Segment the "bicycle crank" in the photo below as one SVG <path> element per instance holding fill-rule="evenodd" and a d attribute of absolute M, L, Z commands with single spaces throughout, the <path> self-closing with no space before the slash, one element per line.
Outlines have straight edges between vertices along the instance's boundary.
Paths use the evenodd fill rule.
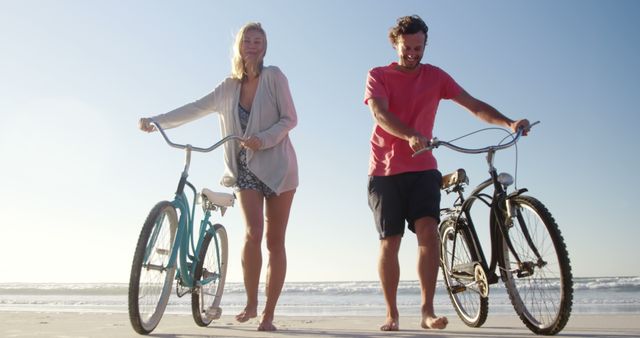
<path fill-rule="evenodd" d="M 489 285 L 486 274 L 485 274 L 484 270 L 480 264 L 476 264 L 474 270 L 474 277 L 477 287 L 478 290 L 482 298 L 487 298 L 489 293 Z"/>

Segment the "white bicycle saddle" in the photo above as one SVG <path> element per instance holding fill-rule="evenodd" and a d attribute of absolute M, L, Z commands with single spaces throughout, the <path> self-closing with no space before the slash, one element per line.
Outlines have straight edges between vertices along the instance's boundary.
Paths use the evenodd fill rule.
<path fill-rule="evenodd" d="M 234 205 L 235 197 L 233 194 L 220 192 L 215 192 L 210 190 L 206 188 L 203 188 L 202 193 L 212 204 L 222 207 L 231 207 Z"/>

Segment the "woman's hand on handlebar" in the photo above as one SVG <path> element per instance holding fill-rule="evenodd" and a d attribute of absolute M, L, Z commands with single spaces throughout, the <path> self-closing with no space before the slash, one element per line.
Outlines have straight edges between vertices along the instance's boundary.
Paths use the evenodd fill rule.
<path fill-rule="evenodd" d="M 146 132 L 151 132 L 156 131 L 156 127 L 151 124 L 151 119 L 149 118 L 140 118 L 139 123 L 139 129 Z"/>
<path fill-rule="evenodd" d="M 520 119 L 522 120 L 517 120 L 512 122 L 509 127 L 514 131 L 512 132 L 517 132 L 521 129 L 523 130 L 522 135 L 525 136 L 528 134 L 530 125 L 529 121 L 526 119 Z"/>
<path fill-rule="evenodd" d="M 262 141 L 255 135 L 241 141 L 241 145 L 244 147 L 252 150 L 255 151 L 259 150 L 262 146 Z"/>

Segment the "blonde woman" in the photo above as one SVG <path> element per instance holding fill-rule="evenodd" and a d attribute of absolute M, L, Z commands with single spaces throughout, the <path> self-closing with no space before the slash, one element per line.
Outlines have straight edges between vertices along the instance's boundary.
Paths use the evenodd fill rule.
<path fill-rule="evenodd" d="M 260 319 L 258 331 L 276 331 L 273 323 L 275 308 L 285 280 L 287 263 L 285 245 L 285 236 L 292 202 L 298 183 L 298 172 L 296 154 L 287 133 L 297 125 L 297 115 L 285 75 L 276 66 L 262 66 L 267 47 L 266 33 L 259 23 L 248 23 L 237 34 L 233 48 L 232 73 L 209 94 L 194 102 L 153 118 L 164 128 L 172 128 L 212 113 L 219 113 L 222 135 L 241 135 L 244 139 L 241 143 L 227 142 L 224 146 L 225 171 L 221 183 L 225 186 L 234 187 L 246 225 L 242 255 L 242 263 L 247 300 L 245 309 L 235 317 L 241 323 L 257 317 L 259 280 L 262 266 L 262 238 L 265 233 L 268 258 L 266 281 L 266 303 Z M 149 118 L 142 118 L 139 123 L 142 130 L 149 132 L 154 130 Z"/>

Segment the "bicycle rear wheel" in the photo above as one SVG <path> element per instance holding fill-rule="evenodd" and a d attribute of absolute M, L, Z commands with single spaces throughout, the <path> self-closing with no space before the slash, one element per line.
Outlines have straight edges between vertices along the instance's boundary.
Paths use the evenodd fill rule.
<path fill-rule="evenodd" d="M 541 202 L 531 196 L 518 196 L 513 199 L 511 204 L 517 217 L 513 217 L 513 226 L 509 228 L 508 233 L 509 239 L 522 264 L 518 265 L 516 258 L 505 243 L 501 274 L 511 300 L 516 312 L 525 325 L 535 334 L 552 335 L 561 331 L 568 321 L 572 306 L 573 286 L 570 262 L 564 240 L 556 223 L 549 211 Z"/>
<path fill-rule="evenodd" d="M 476 253 L 472 249 L 466 226 L 461 226 L 456 229 L 456 221 L 452 218 L 447 218 L 441 222 L 440 228 L 441 250 L 441 268 L 445 284 L 456 313 L 467 326 L 474 327 L 479 327 L 486 321 L 488 312 L 488 298 L 482 297 L 480 287 L 488 287 L 488 285 L 480 286 L 475 283 L 475 278 L 473 268 L 478 261 Z M 463 218 L 458 222 L 464 222 Z"/>
<path fill-rule="evenodd" d="M 161 201 L 150 212 L 144 224 L 138 240 L 132 265 L 129 286 L 128 303 L 129 317 L 134 330 L 140 334 L 147 334 L 154 330 L 162 317 L 170 295 L 176 267 L 168 267 L 169 258 L 171 254 L 178 225 L 176 210 L 170 202 Z"/>
<path fill-rule="evenodd" d="M 192 295 L 192 312 L 194 320 L 198 326 L 208 326 L 214 319 L 218 319 L 221 314 L 220 302 L 222 297 L 226 276 L 228 253 L 228 240 L 225 228 L 219 224 L 213 225 L 214 235 L 208 232 L 205 235 L 200 252 L 194 275 L 194 279 L 196 287 Z"/>

